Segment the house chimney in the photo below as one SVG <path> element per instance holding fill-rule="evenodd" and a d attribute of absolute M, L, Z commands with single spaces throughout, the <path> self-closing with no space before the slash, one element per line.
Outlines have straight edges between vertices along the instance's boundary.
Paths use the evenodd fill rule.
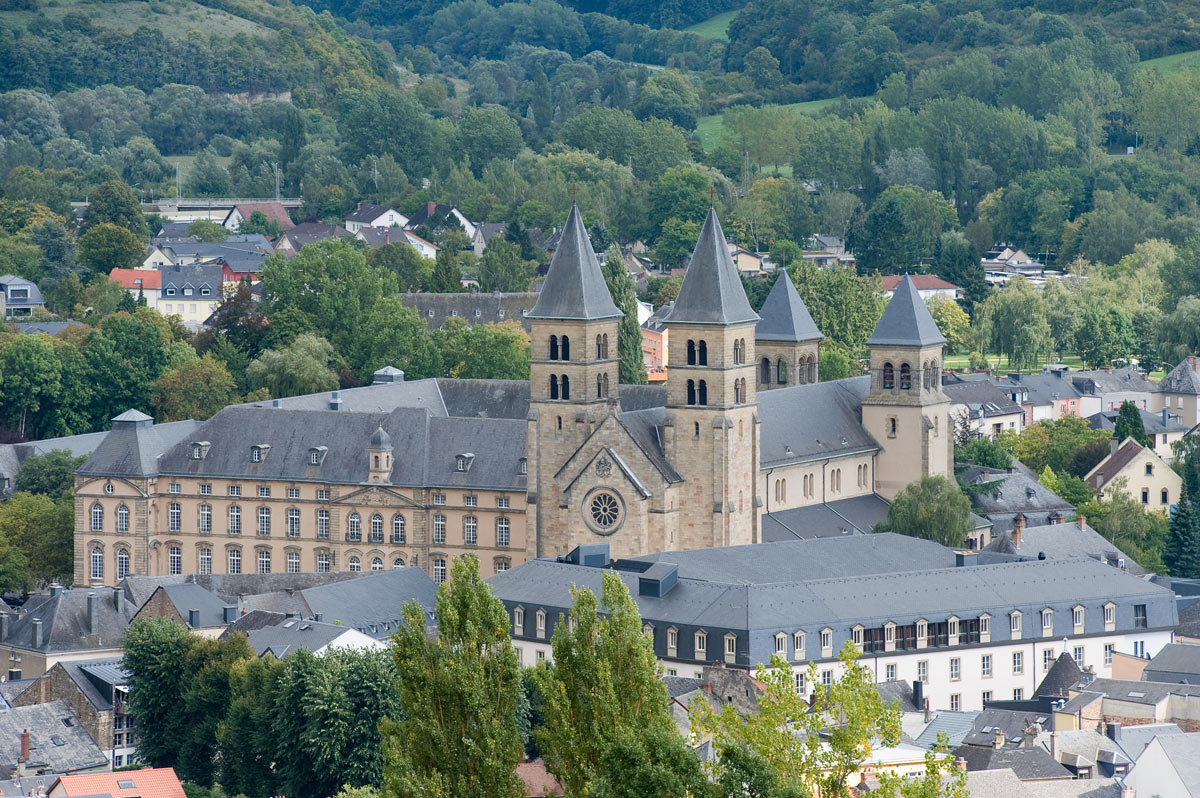
<path fill-rule="evenodd" d="M 49 587 L 51 598 L 56 597 L 60 595 L 63 589 L 63 587 L 57 583 L 52 583 Z"/>
<path fill-rule="evenodd" d="M 200 611 L 196 608 L 191 608 L 188 612 L 188 625 L 192 628 L 198 628 L 200 624 Z"/>
<path fill-rule="evenodd" d="M 321 613 L 315 613 L 314 618 L 315 621 L 319 622 L 323 622 L 323 614 Z"/>
<path fill-rule="evenodd" d="M 87 594 L 87 622 L 89 635 L 98 635 L 98 597 L 93 593 Z"/>
<path fill-rule="evenodd" d="M 930 707 L 930 703 L 928 697 L 924 701 L 924 722 L 927 724 L 933 721 L 933 715 L 932 711 Z"/>
<path fill-rule="evenodd" d="M 435 213 L 437 203 L 434 201 L 427 201 L 426 211 L 427 217 L 431 217 Z"/>
<path fill-rule="evenodd" d="M 1014 546 L 1020 548 L 1026 521 L 1025 515 L 1018 513 L 1014 519 L 1014 527 L 1011 534 L 1011 540 Z"/>
<path fill-rule="evenodd" d="M 229 624 L 235 621 L 237 616 L 237 606 L 223 606 L 223 619 L 226 624 Z"/>
<path fill-rule="evenodd" d="M 1081 531 L 1086 529 L 1086 516 L 1082 514 L 1078 514 L 1077 519 L 1078 527 Z"/>
<path fill-rule="evenodd" d="M 1050 753 L 1052 758 L 1057 762 L 1059 761 L 1059 748 L 1058 731 L 1051 731 L 1050 748 Z"/>
<path fill-rule="evenodd" d="M 124 610 L 124 601 L 125 599 L 123 590 L 119 588 L 115 588 L 113 592 L 114 607 L 118 614 L 123 614 Z"/>
<path fill-rule="evenodd" d="M 967 763 L 966 759 L 962 757 L 958 757 L 955 761 L 955 766 L 957 770 L 966 772 L 967 768 Z"/>
<path fill-rule="evenodd" d="M 1110 440 L 1110 455 L 1116 453 L 1119 447 L 1120 443 L 1114 435 Z"/>
<path fill-rule="evenodd" d="M 29 760 L 31 753 L 31 745 L 30 734 L 27 728 L 20 733 L 20 757 L 19 762 L 23 763 Z"/>
<path fill-rule="evenodd" d="M 0 613 L 0 642 L 7 638 L 10 632 L 11 616 L 9 613 Z"/>
<path fill-rule="evenodd" d="M 1120 743 L 1122 734 L 1122 728 L 1121 723 L 1109 721 L 1107 725 L 1106 730 L 1106 736 L 1115 742 Z"/>
<path fill-rule="evenodd" d="M 1005 744 L 1005 734 L 1003 728 L 997 727 L 994 732 L 993 747 L 995 750 L 999 750 L 1003 748 Z"/>
<path fill-rule="evenodd" d="M 332 391 L 329 403 L 329 410 L 340 410 L 342 407 L 342 402 L 338 391 Z"/>
<path fill-rule="evenodd" d="M 1200 371 L 1200 357 L 1194 356 L 1188 356 L 1186 359 L 1189 366 L 1193 371 Z"/>
<path fill-rule="evenodd" d="M 39 619 L 33 619 L 32 623 L 33 633 L 33 642 L 34 648 L 39 649 L 43 646 L 44 643 L 42 621 Z"/>

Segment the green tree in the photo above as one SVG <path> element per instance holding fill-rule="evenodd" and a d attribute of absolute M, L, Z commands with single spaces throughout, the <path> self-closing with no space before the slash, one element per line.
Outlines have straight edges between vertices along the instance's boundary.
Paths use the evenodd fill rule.
<path fill-rule="evenodd" d="M 524 145 L 520 130 L 516 122 L 501 108 L 478 108 L 469 111 L 457 125 L 457 132 L 460 148 L 467 157 L 476 176 L 481 175 L 484 167 L 494 159 L 512 160 L 520 153 Z"/>
<path fill-rule="evenodd" d="M 73 570 L 74 505 L 70 495 L 56 497 L 19 492 L 0 505 L 0 541 L 6 541 L 18 551 L 18 563 L 25 563 L 32 581 L 42 585 L 58 579 L 69 583 Z M 6 569 L 0 566 L 0 578 Z"/>
<path fill-rule="evenodd" d="M 487 292 L 498 291 L 505 293 L 527 291 L 534 275 L 528 264 L 522 260 L 519 246 L 499 236 L 495 236 L 487 245 L 478 264 L 480 289 Z"/>
<path fill-rule="evenodd" d="M 86 461 L 88 455 L 74 456 L 68 450 L 56 449 L 44 454 L 31 456 L 21 463 L 14 480 L 14 487 L 16 491 L 46 496 L 55 499 L 68 495 L 73 491 L 75 471 Z"/>
<path fill-rule="evenodd" d="M 189 224 L 187 230 L 189 236 L 193 236 L 204 242 L 222 242 L 227 239 L 229 231 L 222 225 L 216 222 L 206 219 L 199 219 Z"/>
<path fill-rule="evenodd" d="M 778 654 L 773 657 L 770 666 L 758 664 L 754 677 L 763 686 L 758 698 L 758 713 L 743 719 L 730 703 L 716 713 L 705 699 L 692 702 L 693 733 L 712 734 L 718 751 L 746 749 L 768 764 L 783 784 L 794 785 L 809 793 L 833 798 L 848 795 L 847 779 L 868 760 L 875 745 L 890 746 L 900 742 L 900 706 L 886 704 L 876 689 L 875 680 L 869 669 L 858 662 L 861 652 L 848 640 L 839 654 L 841 673 L 827 688 L 815 691 L 811 707 L 808 697 L 796 691 L 792 666 Z M 818 685 L 821 677 L 814 662 L 807 673 L 810 684 Z M 723 759 L 714 766 L 719 783 L 722 778 Z"/>
<path fill-rule="evenodd" d="M 137 739 L 137 753 L 139 760 L 152 767 L 175 767 L 188 730 L 186 716 L 178 710 L 183 704 L 183 694 L 188 685 L 183 681 L 182 664 L 193 639 L 185 627 L 167 618 L 142 618 L 131 624 L 125 635 L 123 666 L 129 675 L 129 710 L 139 731 Z"/>
<path fill-rule="evenodd" d="M 145 247 L 141 240 L 127 229 L 110 223 L 102 222 L 90 226 L 80 238 L 78 244 L 78 262 L 93 274 L 107 275 L 113 268 L 134 268 L 140 264 L 145 256 Z"/>
<path fill-rule="evenodd" d="M 272 656 L 239 660 L 231 665 L 229 675 L 231 698 L 229 706 L 216 731 L 216 738 L 221 750 L 219 780 L 224 790 L 231 794 L 244 795 L 248 798 L 267 798 L 278 793 L 278 782 L 273 766 L 276 741 L 274 735 L 274 703 L 279 677 L 283 670 L 281 662 Z"/>
<path fill-rule="evenodd" d="M 932 271 L 941 278 L 964 289 L 963 301 L 967 309 L 971 309 L 986 298 L 989 290 L 979 253 L 974 244 L 961 232 L 954 230 L 945 232 L 938 238 L 933 257 Z"/>
<path fill-rule="evenodd" d="M 819 329 L 830 340 L 854 352 L 861 347 L 877 325 L 886 304 L 878 278 L 857 276 L 851 269 L 823 270 L 804 262 L 795 266 L 791 275 L 798 291 Z"/>
<path fill-rule="evenodd" d="M 520 690 L 520 667 L 510 639 L 508 613 L 479 575 L 478 559 L 470 555 L 454 559 L 449 582 L 439 587 L 436 598 L 437 638 L 433 639 L 426 628 L 425 612 L 415 600 L 402 609 L 404 621 L 393 636 L 392 655 L 398 677 L 398 702 L 404 709 L 403 715 L 384 724 L 382 733 L 386 760 L 387 794 L 400 798 L 416 795 L 517 798 L 525 793 L 515 771 L 522 749 L 516 719 Z"/>
<path fill-rule="evenodd" d="M 1059 496 L 1072 504 L 1077 506 L 1095 499 L 1097 493 L 1082 478 L 1065 472 L 1055 472 L 1047 465 L 1039 476 L 1039 482 Z"/>
<path fill-rule="evenodd" d="M 27 558 L 24 553 L 8 539 L 4 529 L 0 527 L 0 592 L 9 593 L 24 593 L 30 591 L 34 585 Z"/>
<path fill-rule="evenodd" d="M 606 284 L 615 304 L 625 314 L 618 324 L 617 352 L 619 360 L 619 383 L 624 384 L 646 384 L 647 376 L 641 345 L 642 339 L 640 326 L 638 322 L 636 289 L 632 277 L 625 267 L 623 257 L 619 249 L 614 247 L 609 252 L 603 268 Z"/>
<path fill-rule="evenodd" d="M 970 318 L 955 301 L 941 297 L 932 299 L 927 302 L 931 314 L 941 333 L 947 340 L 948 354 L 957 354 L 965 352 L 970 348 L 972 333 L 970 326 Z"/>
<path fill-rule="evenodd" d="M 958 223 L 954 210 L 940 193 L 906 185 L 888 187 L 877 199 L 851 232 L 848 244 L 855 254 L 858 269 L 861 274 L 894 274 L 919 271 L 920 264 L 934 256 L 943 232 L 953 230 Z"/>
<path fill-rule="evenodd" d="M 462 283 L 462 272 L 459 265 L 457 254 L 448 248 L 442 247 L 437 253 L 433 269 L 430 278 L 428 290 L 435 293 L 460 293 L 466 290 Z"/>
<path fill-rule="evenodd" d="M 1189 579 L 1200 578 L 1200 517 L 1195 504 L 1191 499 L 1185 482 L 1177 504 L 1169 522 L 1169 530 L 1164 553 L 1164 561 L 1172 577 Z"/>
<path fill-rule="evenodd" d="M 1051 349 L 1051 334 L 1045 301 L 1033 285 L 1023 278 L 1014 277 L 1002 291 L 994 291 L 976 309 L 976 321 L 979 336 L 989 351 L 1001 353 L 1008 357 L 1010 365 L 1015 368 L 1027 368 L 1035 365 L 1039 357 Z"/>
<path fill-rule="evenodd" d="M 1133 324 L 1128 314 L 1118 307 L 1103 308 L 1092 304 L 1084 313 L 1081 323 L 1074 336 L 1077 351 L 1087 367 L 1092 369 L 1110 366 L 1115 360 L 1127 360 L 1136 346 Z"/>
<path fill-rule="evenodd" d="M 290 345 L 284 348 L 267 350 L 256 360 L 249 364 L 246 371 L 248 384 L 252 390 L 266 389 L 272 398 L 279 398 L 314 393 L 336 389 L 339 383 L 336 373 L 330 368 L 330 362 L 334 355 L 333 347 L 324 339 L 308 333 L 297 337 Z"/>
<path fill-rule="evenodd" d="M 149 229 L 136 192 L 129 186 L 119 181 L 102 182 L 89 196 L 89 204 L 84 216 L 85 227 L 91 227 L 104 223 L 110 223 L 126 229 L 140 240 L 149 238 Z"/>
<path fill-rule="evenodd" d="M 694 221 L 683 221 L 674 217 L 667 220 L 662 224 L 661 231 L 655 242 L 655 260 L 664 267 L 673 267 L 683 262 L 694 250 L 700 231 L 700 225 Z M 675 294 L 679 293 L 676 287 Z"/>
<path fill-rule="evenodd" d="M 1120 407 L 1114 428 L 1113 435 L 1119 443 L 1131 437 L 1144 447 L 1153 448 L 1153 444 L 1146 433 L 1140 411 L 1132 401 L 1123 401 Z"/>
<path fill-rule="evenodd" d="M 517 322 L 508 321 L 497 324 L 471 325 L 461 318 L 450 318 L 435 334 L 434 340 L 438 343 L 444 375 L 460 379 L 510 379 L 527 380 L 529 376 L 529 339 Z"/>
<path fill-rule="evenodd" d="M 938 746 L 925 753 L 924 772 L 920 777 L 902 776 L 894 771 L 880 771 L 880 798 L 970 798 L 971 794 L 967 786 L 967 770 L 956 767 L 955 758 L 948 754 L 948 736 L 943 732 L 938 732 Z"/>
<path fill-rule="evenodd" d="M 1006 469 L 1012 465 L 1012 454 L 999 443 L 987 437 L 981 437 L 971 439 L 960 446 L 956 445 L 954 458 L 956 462 L 972 463 L 989 468 Z"/>
<path fill-rule="evenodd" d="M 385 297 L 375 304 L 365 326 L 371 334 L 359 337 L 347 355 L 347 359 L 362 381 L 368 382 L 374 372 L 387 365 L 402 369 L 410 380 L 444 375 L 444 367 L 441 355 L 424 321 L 414 309 L 403 306 L 397 297 Z"/>
<path fill-rule="evenodd" d="M 711 202 L 709 194 L 710 182 L 708 175 L 693 167 L 679 167 L 666 170 L 649 189 L 648 199 L 650 208 L 647 220 L 649 238 L 656 239 L 662 235 L 667 221 L 673 219 L 686 223 L 701 224 L 704 220 Z M 693 236 L 692 247 L 696 243 Z"/>
<path fill-rule="evenodd" d="M 834 342 L 824 341 L 820 344 L 819 367 L 818 372 L 820 381 L 829 381 L 842 379 L 852 376 L 856 368 L 853 363 L 850 353 L 842 346 Z"/>
<path fill-rule="evenodd" d="M 43 335 L 17 335 L 0 349 L 0 414 L 5 425 L 24 436 L 41 437 L 47 426 L 46 421 L 61 389 L 61 369 L 50 339 Z"/>
<path fill-rule="evenodd" d="M 888 509 L 886 531 L 935 541 L 949 547 L 955 548 L 963 546 L 967 537 L 973 530 L 970 501 L 954 480 L 938 475 L 930 475 L 910 484 L 899 492 Z"/>
<path fill-rule="evenodd" d="M 398 242 L 386 244 L 367 253 L 367 263 L 372 267 L 389 271 L 395 274 L 401 291 L 410 291 L 429 290 L 433 264 L 418 253 L 416 249 L 406 242 Z M 452 258 L 454 253 L 448 253 Z"/>
<path fill-rule="evenodd" d="M 674 728 L 654 728 L 645 732 L 622 726 L 601 754 L 599 771 L 587 795 L 597 798 L 689 798 L 706 795 L 711 789 L 699 759 Z"/>
<path fill-rule="evenodd" d="M 764 47 L 755 47 L 743 57 L 743 68 L 746 75 L 754 87 L 760 89 L 776 89 L 783 83 L 783 77 L 779 68 L 779 61 Z"/>
<path fill-rule="evenodd" d="M 207 353 L 204 357 L 192 360 L 175 368 L 163 372 L 154 384 L 151 395 L 151 402 L 155 409 L 155 418 L 159 423 L 189 419 L 204 420 L 238 399 L 237 387 L 225 364 Z"/>
<path fill-rule="evenodd" d="M 569 795 L 586 795 L 604 770 L 603 757 L 612 745 L 620 745 L 624 735 L 659 735 L 675 733 L 653 646 L 643 630 L 638 607 L 615 571 L 602 571 L 602 600 L 589 589 L 572 590 L 574 602 L 568 623 L 561 616 L 552 633 L 553 661 L 541 664 L 534 677 L 544 703 L 545 724 L 533 733 L 549 771 L 558 777 Z"/>
<path fill-rule="evenodd" d="M 187 179 L 187 190 L 194 196 L 222 197 L 230 195 L 229 171 L 218 162 L 216 152 L 210 148 L 206 148 L 195 157 L 192 167 Z"/>

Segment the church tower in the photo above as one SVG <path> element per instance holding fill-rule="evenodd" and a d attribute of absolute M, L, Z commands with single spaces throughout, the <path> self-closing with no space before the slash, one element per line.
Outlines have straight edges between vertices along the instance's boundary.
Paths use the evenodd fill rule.
<path fill-rule="evenodd" d="M 527 442 L 528 502 L 535 506 L 535 527 L 528 536 L 528 556 L 535 557 L 566 554 L 566 521 L 565 500 L 554 478 L 558 471 L 589 437 L 618 399 L 618 323 L 623 314 L 615 305 L 609 292 L 577 206 L 573 205 L 535 306 L 526 314 L 531 340 L 530 399 Z M 562 547 L 551 538 L 561 532 Z"/>
<path fill-rule="evenodd" d="M 950 401 L 941 388 L 942 351 L 946 340 L 939 331 L 910 277 L 905 276 L 897 287 L 876 328 L 866 343 L 870 351 L 870 390 L 862 405 L 863 425 L 883 449 L 877 456 L 875 475 L 876 491 L 890 500 L 906 485 L 928 475 L 953 476 L 953 432 L 949 416 Z"/>
<path fill-rule="evenodd" d="M 709 211 L 671 314 L 665 320 L 671 343 L 668 362 L 666 451 L 668 459 L 686 480 L 681 487 L 679 534 L 681 549 L 758 543 L 757 517 L 758 423 L 756 409 L 755 324 L 760 320 L 749 304 L 714 209 Z"/>
<path fill-rule="evenodd" d="M 758 360 L 757 381 L 760 390 L 817 382 L 819 362 L 818 347 L 824 336 L 817 327 L 786 271 L 781 270 L 759 313 L 761 319 L 755 328 L 755 347 Z"/>

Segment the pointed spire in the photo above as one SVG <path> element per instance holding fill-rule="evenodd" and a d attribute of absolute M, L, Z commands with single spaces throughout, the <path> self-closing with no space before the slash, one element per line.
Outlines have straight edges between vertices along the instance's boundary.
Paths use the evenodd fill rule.
<path fill-rule="evenodd" d="M 937 327 L 911 278 L 906 274 L 898 285 L 879 322 L 872 335 L 865 343 L 869 346 L 906 346 L 919 347 L 946 344 L 946 340 Z"/>
<path fill-rule="evenodd" d="M 817 327 L 786 271 L 782 268 L 760 311 L 761 321 L 756 325 L 755 340 L 788 342 L 819 341 L 825 337 Z"/>
<path fill-rule="evenodd" d="M 526 317 L 536 319 L 593 320 L 622 317 L 622 313 L 613 302 L 589 239 L 577 205 L 573 204 L 537 301 Z"/>
<path fill-rule="evenodd" d="M 715 210 L 710 208 L 672 311 L 666 322 L 727 325 L 759 321 L 759 317 L 751 307 L 731 256 Z"/>

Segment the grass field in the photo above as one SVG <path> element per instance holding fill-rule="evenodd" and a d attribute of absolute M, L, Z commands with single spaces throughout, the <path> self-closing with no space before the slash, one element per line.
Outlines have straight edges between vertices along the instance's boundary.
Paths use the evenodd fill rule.
<path fill-rule="evenodd" d="M 1139 64 L 1138 69 L 1145 69 L 1152 68 L 1163 72 L 1173 70 L 1186 70 L 1200 73 L 1200 49 L 1143 61 Z"/>
<path fill-rule="evenodd" d="M 1041 373 L 1043 365 L 1049 363 L 1061 363 L 1067 365 L 1073 370 L 1079 370 L 1085 367 L 1078 355 L 1068 354 L 1059 359 L 1047 359 L 1032 368 L 1021 369 L 1021 373 Z M 993 354 L 986 356 L 993 371 L 1004 373 L 1019 371 L 1010 367 L 1006 356 Z M 969 369 L 969 357 L 965 355 L 953 355 L 944 357 L 944 367 L 954 369 Z"/>
<path fill-rule="evenodd" d="M 718 144 L 724 128 L 722 113 L 700 118 L 697 125 L 696 133 L 705 150 L 710 150 Z M 797 113 L 813 115 L 828 107 L 840 102 L 843 98 L 828 98 L 781 106 Z"/>
<path fill-rule="evenodd" d="M 739 10 L 732 10 L 720 14 L 684 29 L 687 32 L 695 33 L 699 35 L 714 39 L 727 40 L 727 29 L 730 22 Z"/>
<path fill-rule="evenodd" d="M 229 36 L 242 32 L 254 35 L 270 35 L 270 30 L 250 20 L 215 9 L 206 7 L 190 0 L 153 0 L 146 2 L 131 0 L 120 2 L 99 2 L 95 0 L 48 0 L 35 11 L 0 11 L 0 27 L 25 27 L 36 14 L 44 14 L 46 18 L 59 21 L 70 12 L 91 13 L 97 26 L 132 31 L 143 25 L 158 29 L 167 35 L 178 36 L 190 30 L 198 30 L 208 33 L 219 33 Z"/>

